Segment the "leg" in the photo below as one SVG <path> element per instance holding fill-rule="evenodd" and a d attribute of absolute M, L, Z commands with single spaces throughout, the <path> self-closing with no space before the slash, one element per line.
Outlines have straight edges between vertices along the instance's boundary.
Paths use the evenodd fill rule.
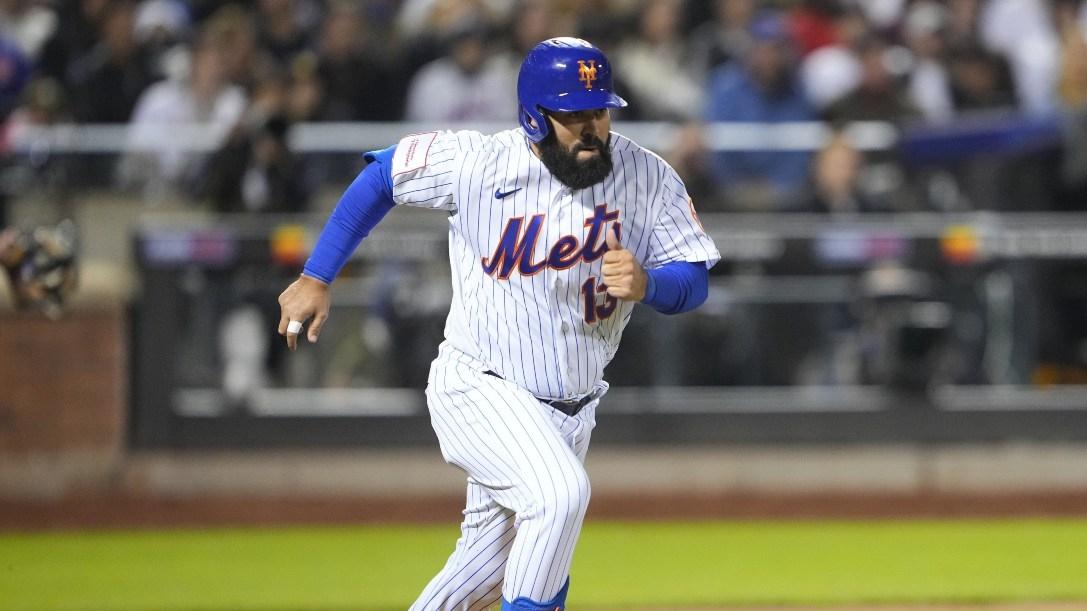
<path fill-rule="evenodd" d="M 589 498 L 589 482 L 582 463 L 594 420 L 591 407 L 572 419 L 549 408 L 519 387 L 457 362 L 445 361 L 438 357 L 426 392 L 433 422 L 445 459 L 465 470 L 477 488 L 470 494 L 469 510 L 479 502 L 495 504 L 482 514 L 499 513 L 517 529 L 504 553 L 497 553 L 489 539 L 468 537 L 481 529 L 473 527 L 472 511 L 466 512 L 466 522 L 469 526 L 442 573 L 432 581 L 413 609 L 478 609 L 497 599 L 498 592 L 487 587 L 494 579 L 476 579 L 465 585 L 456 580 L 485 566 L 489 568 L 506 559 L 501 595 L 506 600 L 550 601 L 565 590 L 572 556 Z M 462 593 L 468 586 L 475 589 L 462 600 L 455 597 L 442 599 L 440 593 L 452 588 Z"/>
<path fill-rule="evenodd" d="M 495 503 L 487 489 L 469 479 L 467 490 L 467 501 L 461 531 L 455 550 L 442 570 L 430 582 L 411 609 L 417 611 L 428 609 L 470 610 L 484 609 L 500 600 L 500 587 L 508 553 L 515 534 L 513 512 Z"/>
<path fill-rule="evenodd" d="M 557 431 L 571 449 L 579 461 L 583 464 L 586 458 L 591 432 L 595 424 L 595 413 L 597 402 L 590 403 L 575 419 L 552 409 L 550 414 Z M 552 611 L 556 609 L 564 609 L 569 586 L 569 576 L 558 591 L 551 599 L 544 601 L 536 600 L 526 597 L 502 598 L 502 611 Z M 580 528 L 571 541 L 571 547 L 580 532 Z"/>
<path fill-rule="evenodd" d="M 504 609 L 512 601 L 544 603 L 543 607 L 550 611 L 564 604 L 574 549 L 580 534 L 591 491 L 587 473 L 583 465 L 588 447 L 589 435 L 594 424 L 595 403 L 574 417 L 569 417 L 533 399 L 532 403 L 543 417 L 541 427 L 554 434 L 538 435 L 537 439 L 546 439 L 548 443 L 533 456 L 530 452 L 531 445 L 524 448 L 524 458 L 532 462 L 525 470 L 532 475 L 525 477 L 524 489 L 529 503 L 522 503 L 517 511 L 517 536 L 510 552 L 503 588 Z"/>

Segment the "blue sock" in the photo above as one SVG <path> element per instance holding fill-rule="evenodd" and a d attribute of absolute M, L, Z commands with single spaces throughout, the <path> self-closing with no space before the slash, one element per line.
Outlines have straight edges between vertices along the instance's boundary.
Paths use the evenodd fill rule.
<path fill-rule="evenodd" d="M 549 601 L 543 602 L 537 602 L 524 597 L 520 597 L 516 599 L 511 603 L 503 599 L 501 607 L 502 611 L 560 611 L 564 609 L 570 581 L 568 578 L 563 586 L 553 599 Z"/>

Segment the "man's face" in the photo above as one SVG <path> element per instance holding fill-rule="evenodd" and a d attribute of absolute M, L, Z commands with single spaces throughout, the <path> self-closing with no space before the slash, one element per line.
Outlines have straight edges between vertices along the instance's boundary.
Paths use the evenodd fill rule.
<path fill-rule="evenodd" d="M 603 181 L 610 173 L 612 165 L 610 154 L 610 113 L 605 108 L 570 112 L 546 112 L 551 128 L 548 135 L 538 146 L 541 159 L 555 177 L 571 188 L 582 189 Z"/>
<path fill-rule="evenodd" d="M 601 154 L 603 146 L 607 142 L 610 131 L 610 114 L 606 108 L 569 112 L 548 112 L 552 130 L 558 143 L 562 149 L 570 153 L 576 153 L 577 161 L 586 161 Z"/>

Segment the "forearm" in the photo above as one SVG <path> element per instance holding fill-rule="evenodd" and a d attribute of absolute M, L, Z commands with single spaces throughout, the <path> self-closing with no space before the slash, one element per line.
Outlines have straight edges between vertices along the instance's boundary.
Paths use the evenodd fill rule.
<path fill-rule="evenodd" d="M 304 274 L 318 279 L 326 283 L 331 283 L 360 243 L 394 206 L 388 159 L 392 156 L 392 148 L 367 156 L 371 162 L 356 178 L 345 191 L 326 224 L 303 270 Z"/>
<path fill-rule="evenodd" d="M 702 304 L 708 296 L 708 271 L 704 262 L 694 262 L 679 261 L 666 264 L 658 268 L 646 270 L 647 274 L 646 294 L 642 302 L 665 314 L 676 314 L 692 310 Z"/>

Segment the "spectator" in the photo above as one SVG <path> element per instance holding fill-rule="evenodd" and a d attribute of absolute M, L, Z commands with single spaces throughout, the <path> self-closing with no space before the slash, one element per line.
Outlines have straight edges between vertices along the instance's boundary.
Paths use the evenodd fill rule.
<path fill-rule="evenodd" d="M 231 139 L 208 159 L 207 169 L 197 193 L 210 199 L 214 209 L 220 212 L 279 213 L 300 212 L 306 209 L 310 190 L 305 183 L 305 174 L 301 162 L 288 148 L 286 138 L 289 123 L 284 115 L 274 115 L 253 128 L 237 130 Z"/>
<path fill-rule="evenodd" d="M 827 107 L 823 114 L 832 123 L 840 125 L 855 121 L 873 121 L 897 123 L 919 116 L 919 112 L 910 100 L 903 82 L 891 69 L 891 57 L 887 42 L 877 34 L 871 33 L 864 36 L 855 44 L 861 67 L 860 78 L 856 88 Z M 887 201 L 881 203 L 880 209 L 891 208 L 891 195 L 905 190 L 905 176 L 896 151 L 891 149 L 870 152 L 865 158 L 863 177 L 871 178 Z M 874 198 L 860 196 L 873 194 L 861 191 L 849 194 L 858 210 L 876 208 Z M 847 155 L 839 146 L 829 150 L 826 155 L 833 162 Z"/>
<path fill-rule="evenodd" d="M 97 44 L 101 30 L 100 26 L 109 4 L 109 0 L 60 0 L 56 13 L 58 19 L 57 26 L 52 35 L 45 43 L 38 58 L 37 67 L 41 75 L 53 77 L 66 85 L 69 65 L 84 55 Z"/>
<path fill-rule="evenodd" d="M 32 61 L 37 59 L 43 47 L 56 31 L 58 19 L 53 9 L 42 3 L 29 0 L 0 0 L 0 38 L 6 38 L 20 48 Z"/>
<path fill-rule="evenodd" d="M 22 103 L 13 110 L 8 118 L 9 123 L 7 127 L 13 135 L 19 132 L 23 132 L 34 128 L 52 125 L 62 121 L 70 121 L 72 117 L 68 115 L 62 89 L 55 79 L 47 77 L 41 77 L 30 81 L 26 86 L 25 91 L 22 96 Z M 0 62 L 5 61 L 0 57 Z M 0 151 L 5 151 L 1 146 Z"/>
<path fill-rule="evenodd" d="M 711 74 L 705 118 L 709 121 L 776 123 L 813 120 L 814 116 L 811 107 L 801 92 L 793 67 L 795 55 L 780 15 L 770 14 L 759 17 L 752 25 L 753 46 L 742 60 L 720 67 Z M 808 173 L 809 154 L 804 152 L 760 151 L 719 152 L 712 157 L 716 174 L 728 206 L 763 209 L 796 206 Z"/>
<path fill-rule="evenodd" d="M 883 33 L 890 33 L 899 25 L 905 14 L 906 6 L 911 0 L 846 0 L 861 11 L 874 30 Z"/>
<path fill-rule="evenodd" d="M 839 0 L 802 0 L 787 16 L 787 26 L 799 55 L 802 57 L 824 46 L 836 44 L 840 42 L 835 21 L 846 9 Z"/>
<path fill-rule="evenodd" d="M 259 46 L 253 16 L 240 4 L 227 4 L 212 14 L 202 27 L 202 36 L 207 40 L 207 44 L 214 45 L 218 50 L 223 71 L 227 81 L 249 89 L 256 85 L 255 79 L 259 79 L 259 75 L 283 69 L 283 65 L 276 62 L 268 53 L 262 52 Z"/>
<path fill-rule="evenodd" d="M 68 72 L 73 114 L 78 121 L 90 123 L 125 123 L 130 119 L 137 100 L 148 86 L 155 80 L 147 56 L 136 41 L 134 26 L 136 4 L 128 0 L 110 3 L 102 15 L 100 42 L 72 63 Z"/>
<path fill-rule="evenodd" d="M 30 79 L 32 70 L 31 63 L 25 52 L 17 45 L 0 35 L 0 126 L 2 126 L 8 115 L 18 104 L 22 91 Z"/>
<path fill-rule="evenodd" d="M 347 4 L 336 4 L 329 12 L 323 24 L 318 47 L 318 73 L 325 86 L 325 96 L 317 116 L 318 120 L 342 121 L 393 120 L 399 118 L 403 93 L 395 74 L 382 62 L 381 56 L 369 47 L 369 32 L 358 7 Z"/>
<path fill-rule="evenodd" d="M 304 3 L 300 3 L 295 0 L 259 0 L 255 17 L 257 28 L 258 44 L 278 65 L 287 65 L 298 54 L 310 48 L 310 34 L 304 29 L 299 12 L 305 9 Z"/>
<path fill-rule="evenodd" d="M 569 20 L 575 32 L 579 35 L 591 32 L 595 35 L 590 39 L 594 42 L 600 40 L 614 48 L 621 38 L 629 33 L 631 24 L 630 17 L 638 5 L 639 0 L 558 0 L 554 3 L 560 8 L 555 9 L 556 13 L 563 16 L 563 21 Z"/>
<path fill-rule="evenodd" d="M 539 41 L 560 35 L 564 30 L 557 25 L 560 16 L 555 13 L 551 3 L 546 0 L 522 0 L 518 4 L 508 28 L 512 36 L 500 55 L 503 70 L 507 73 L 505 77 L 507 83 L 516 83 L 522 59 Z"/>
<path fill-rule="evenodd" d="M 757 0 L 714 0 L 713 5 L 713 19 L 698 26 L 692 33 L 688 44 L 691 70 L 699 82 L 703 82 L 708 74 L 717 67 L 743 57 L 751 43 L 749 28 L 757 8 Z"/>
<path fill-rule="evenodd" d="M 1061 104 L 1067 111 L 1065 115 L 1065 148 L 1061 166 L 1061 177 L 1064 188 L 1060 198 L 1062 208 L 1072 210 L 1082 210 L 1087 199 L 1087 3 L 1076 1 L 1060 2 L 1054 14 L 1061 37 L 1061 66 L 1058 92 Z"/>
<path fill-rule="evenodd" d="M 858 43 L 857 50 L 861 67 L 860 79 L 855 89 L 830 105 L 826 110 L 825 114 L 828 119 L 838 122 L 847 121 L 887 121 L 894 122 L 917 116 L 919 112 L 911 102 L 904 88 L 890 68 L 889 63 L 888 44 L 880 37 L 873 34 L 867 36 Z"/>
<path fill-rule="evenodd" d="M 1054 10 L 1054 16 L 1060 36 L 1061 52 L 1061 61 L 1058 93 L 1061 104 L 1066 108 L 1081 110 L 1087 107 L 1087 34 L 1077 12 L 1079 2 L 1061 1 Z M 1082 6 L 1083 16 L 1087 16 L 1087 3 Z"/>
<path fill-rule="evenodd" d="M 986 49 L 1003 55 L 1010 67 L 1019 108 L 1032 113 L 1044 113 L 1055 109 L 1060 56 L 1057 34 L 1054 30 L 1049 11 L 1049 3 L 1035 0 L 989 0 L 983 5 L 978 18 L 978 29 L 980 42 Z"/>
<path fill-rule="evenodd" d="M 822 45 L 804 56 L 799 70 L 805 94 L 810 102 L 821 111 L 831 104 L 854 90 L 859 85 L 862 71 L 861 62 L 856 52 L 858 45 L 870 32 L 870 27 L 862 12 L 856 9 L 837 11 L 831 20 L 834 34 L 833 41 Z"/>
<path fill-rule="evenodd" d="M 406 38 L 414 38 L 431 33 L 441 38 L 450 35 L 461 27 L 466 20 L 479 19 L 501 21 L 509 16 L 514 5 L 514 0 L 405 0 L 397 18 L 397 30 Z"/>
<path fill-rule="evenodd" d="M 947 35 L 948 45 L 954 47 L 977 44 L 978 35 L 978 20 L 981 8 L 981 0 L 948 0 L 947 4 L 949 12 L 949 25 Z"/>
<path fill-rule="evenodd" d="M 147 62 L 158 79 L 179 76 L 178 59 L 183 53 L 183 44 L 189 39 L 190 21 L 184 5 L 175 0 L 144 0 L 138 7 L 135 18 L 135 36 L 138 44 L 148 56 Z"/>
<path fill-rule="evenodd" d="M 709 155 L 703 140 L 704 127 L 693 120 L 680 127 L 666 158 L 682 179 L 692 200 L 697 203 L 699 210 L 713 211 L 722 207 Z"/>
<path fill-rule="evenodd" d="M 0 201 L 7 195 L 25 196 L 33 192 L 44 201 L 66 202 L 72 187 L 107 187 L 113 158 L 105 156 L 75 156 L 56 153 L 40 139 L 33 137 L 34 130 L 52 127 L 58 124 L 72 122 L 63 88 L 53 77 L 38 77 L 29 82 L 22 95 L 22 103 L 12 112 L 7 125 L 7 134 L 12 140 L 31 144 L 23 146 L 10 157 L 10 164 L 3 163 L 4 143 L 0 140 L 0 165 L 8 166 L 0 170 L 4 177 L 0 181 Z M 4 216 L 0 210 L 0 219 Z"/>
<path fill-rule="evenodd" d="M 509 74 L 503 69 L 501 59 L 488 54 L 486 26 L 480 19 L 472 19 L 462 24 L 453 34 L 449 43 L 449 55 L 425 65 L 412 79 L 408 92 L 406 118 L 412 121 L 458 122 L 465 121 L 504 121 L 516 115 L 517 104 L 514 87 L 506 80 Z"/>
<path fill-rule="evenodd" d="M 955 113 L 951 92 L 950 77 L 946 64 L 946 46 L 945 35 L 950 23 L 950 17 L 946 8 L 941 4 L 932 0 L 923 0 L 910 7 L 904 23 L 904 37 L 914 57 L 914 62 L 908 78 L 908 94 L 912 104 L 930 121 L 946 121 Z"/>
<path fill-rule="evenodd" d="M 226 65 L 218 48 L 201 39 L 193 51 L 191 76 L 183 81 L 166 80 L 151 86 L 140 98 L 132 119 L 129 136 L 130 153 L 122 162 L 120 169 L 122 185 L 142 186 L 151 196 L 182 190 L 198 157 L 189 152 L 188 146 L 199 140 L 178 136 L 197 136 L 187 131 L 175 131 L 193 124 L 204 124 L 209 131 L 205 135 L 215 147 L 221 144 L 231 129 L 238 123 L 246 106 L 246 95 L 241 88 L 228 82 L 225 71 Z"/>
<path fill-rule="evenodd" d="M 191 23 L 184 3 L 177 0 L 143 0 L 137 9 L 135 21 L 135 33 L 138 38 L 150 46 L 168 46 L 184 40 L 188 34 Z"/>
<path fill-rule="evenodd" d="M 1017 106 L 1007 65 L 1003 58 L 976 45 L 956 48 L 952 50 L 949 58 L 952 98 L 957 112 L 984 110 L 1012 110 Z"/>
<path fill-rule="evenodd" d="M 638 35 L 627 39 L 619 48 L 617 63 L 624 67 L 628 85 L 638 100 L 644 120 L 682 120 L 694 118 L 703 104 L 701 89 L 686 67 L 679 24 L 681 4 L 678 0 L 648 0 L 638 18 Z"/>
<path fill-rule="evenodd" d="M 513 35 L 510 46 L 512 53 L 506 55 L 512 58 L 517 58 L 511 62 L 518 67 L 521 59 L 539 42 L 558 35 L 563 31 L 570 31 L 559 26 L 559 22 L 564 21 L 571 17 L 569 13 L 558 15 L 547 0 L 522 0 L 515 9 L 511 31 Z"/>
<path fill-rule="evenodd" d="M 8 128 L 16 123 L 8 123 L 9 116 L 16 107 L 31 76 L 30 63 L 25 53 L 20 47 L 0 36 L 0 170 L 6 160 L 8 149 L 6 139 Z M 0 227 L 5 223 L 8 184 L 3 184 L 11 181 L 0 181 Z"/>
<path fill-rule="evenodd" d="M 555 12 L 559 26 L 558 31 L 573 31 L 577 37 L 590 41 L 610 57 L 619 53 L 619 48 L 631 27 L 627 12 L 622 12 L 613 7 L 610 0 L 585 0 L 581 2 L 563 0 L 558 4 L 566 8 Z M 611 109 L 612 121 L 636 121 L 644 119 L 640 110 L 644 107 L 634 89 L 630 84 L 626 69 L 613 74 L 613 86 L 629 103 L 627 107 L 618 109 Z M 572 29 L 564 29 L 560 26 L 564 23 L 575 24 Z M 602 14 L 612 15 L 607 19 L 598 18 Z"/>
<path fill-rule="evenodd" d="M 814 156 L 812 165 L 813 199 L 812 208 L 817 211 L 835 213 L 854 213 L 869 210 L 871 206 L 857 188 L 857 181 L 863 162 L 863 154 L 852 146 L 842 134 L 838 133 Z"/>
<path fill-rule="evenodd" d="M 294 57 L 289 66 L 290 82 L 285 109 L 288 120 L 292 122 L 307 122 L 315 120 L 320 105 L 324 96 L 324 84 L 318 72 L 318 61 L 316 55 L 311 52 L 304 52 Z"/>

